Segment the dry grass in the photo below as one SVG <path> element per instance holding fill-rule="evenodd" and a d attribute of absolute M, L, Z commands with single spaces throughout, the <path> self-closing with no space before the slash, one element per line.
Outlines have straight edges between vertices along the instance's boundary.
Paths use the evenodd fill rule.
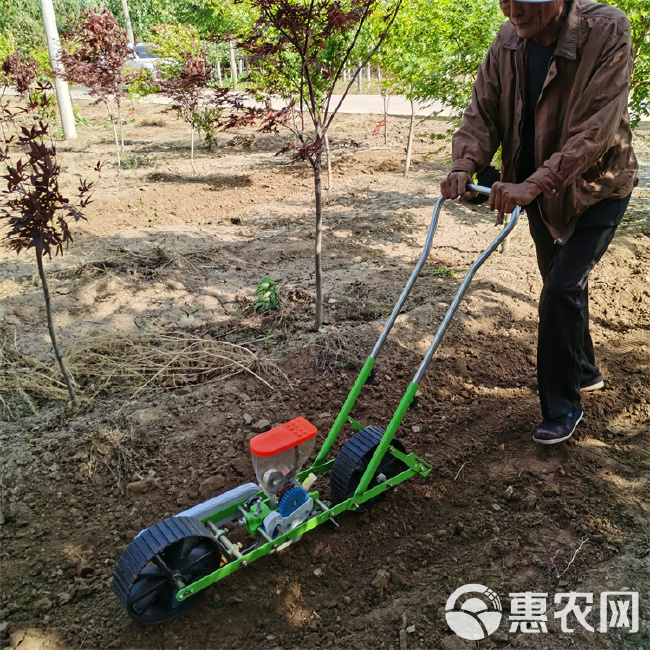
<path fill-rule="evenodd" d="M 345 369 L 358 370 L 362 365 L 356 356 L 347 351 L 347 342 L 343 339 L 337 336 L 330 336 L 315 346 L 319 349 L 316 361 L 316 366 L 317 370 L 326 373 L 336 372 Z"/>
<path fill-rule="evenodd" d="M 174 266 L 182 270 L 191 269 L 198 272 L 200 268 L 213 268 L 204 265 L 208 264 L 213 265 L 216 259 L 220 259 L 222 263 L 213 267 L 218 268 L 223 265 L 223 253 L 211 248 L 180 252 L 174 249 L 168 250 L 163 246 L 156 245 L 138 250 L 131 250 L 123 248 L 115 249 L 106 257 L 100 260 L 85 260 L 74 266 L 48 272 L 48 278 L 58 281 L 81 278 L 85 279 L 112 273 L 124 273 L 135 272 L 145 275 L 151 275 L 159 273 L 168 266 Z M 36 271 L 31 280 L 33 285 L 40 286 L 40 279 Z"/>
<path fill-rule="evenodd" d="M 98 475 L 106 473 L 110 476 L 112 484 L 123 490 L 123 483 L 128 481 L 134 472 L 140 470 L 139 455 L 134 449 L 133 431 L 125 432 L 117 428 L 98 430 L 92 437 L 89 446 L 88 461 L 85 469 L 89 479 L 95 483 Z"/>
<path fill-rule="evenodd" d="M 168 389 L 221 380 L 242 372 L 250 373 L 270 388 L 268 382 L 260 376 L 261 372 L 278 371 L 270 361 L 261 359 L 256 353 L 240 345 L 198 336 L 183 332 L 136 332 L 132 333 L 101 333 L 79 341 L 71 346 L 65 358 L 67 366 L 77 383 L 79 397 L 92 398 L 101 393 L 137 395 L 145 391 Z M 33 413 L 36 409 L 34 399 L 68 400 L 68 396 L 56 362 L 45 364 L 32 357 L 22 354 L 5 340 L 0 347 L 0 402 L 6 414 L 13 418 L 17 416 L 17 405 L 27 406 Z"/>

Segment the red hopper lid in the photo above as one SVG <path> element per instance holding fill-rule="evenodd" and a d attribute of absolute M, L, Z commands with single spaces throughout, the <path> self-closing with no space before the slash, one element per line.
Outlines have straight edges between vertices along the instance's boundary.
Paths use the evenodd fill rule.
<path fill-rule="evenodd" d="M 250 450 L 253 455 L 260 457 L 269 457 L 292 448 L 302 443 L 315 437 L 317 433 L 316 427 L 310 423 L 305 418 L 299 417 L 286 423 L 256 436 L 250 440 Z"/>

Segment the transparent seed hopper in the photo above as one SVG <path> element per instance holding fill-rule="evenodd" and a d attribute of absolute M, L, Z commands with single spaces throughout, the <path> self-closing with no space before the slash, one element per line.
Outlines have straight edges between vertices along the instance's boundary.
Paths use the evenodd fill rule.
<path fill-rule="evenodd" d="M 287 486 L 294 484 L 295 478 L 313 451 L 317 429 L 304 418 L 298 417 L 287 423 L 255 436 L 250 442 L 250 449 L 255 473 L 259 484 L 268 496 L 275 496 Z"/>

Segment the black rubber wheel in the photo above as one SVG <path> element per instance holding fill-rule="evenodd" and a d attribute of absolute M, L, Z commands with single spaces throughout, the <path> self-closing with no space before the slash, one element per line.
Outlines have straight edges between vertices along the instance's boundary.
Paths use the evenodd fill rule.
<path fill-rule="evenodd" d="M 370 426 L 356 433 L 342 448 L 334 460 L 330 474 L 330 488 L 334 503 L 339 503 L 351 497 L 358 486 L 375 450 L 380 442 L 385 430 L 375 426 Z M 379 484 L 378 478 L 382 475 L 388 480 L 405 470 L 407 466 L 387 452 L 380 462 L 379 466 L 368 487 L 369 489 Z M 360 505 L 356 512 L 363 512 L 382 499 L 386 493 L 382 493 Z M 392 445 L 401 452 L 405 452 L 404 446 L 399 439 L 393 438 Z"/>
<path fill-rule="evenodd" d="M 133 619 L 141 624 L 150 625 L 166 622 L 181 615 L 197 602 L 204 590 L 182 601 L 178 601 L 175 597 L 179 590 L 174 578 L 188 585 L 219 568 L 222 554 L 219 545 L 200 521 L 191 517 L 171 517 L 148 528 L 138 535 L 122 554 L 113 574 L 113 588 L 122 606 Z"/>

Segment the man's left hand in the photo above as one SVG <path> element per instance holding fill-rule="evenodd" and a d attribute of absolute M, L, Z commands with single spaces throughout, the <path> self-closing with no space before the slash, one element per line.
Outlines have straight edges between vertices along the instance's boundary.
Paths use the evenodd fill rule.
<path fill-rule="evenodd" d="M 489 197 L 489 206 L 491 210 L 496 210 L 502 213 L 511 213 L 514 208 L 518 205 L 524 207 L 530 204 L 542 191 L 536 184 L 528 182 L 518 183 L 511 183 L 497 182 L 492 185 Z"/>

